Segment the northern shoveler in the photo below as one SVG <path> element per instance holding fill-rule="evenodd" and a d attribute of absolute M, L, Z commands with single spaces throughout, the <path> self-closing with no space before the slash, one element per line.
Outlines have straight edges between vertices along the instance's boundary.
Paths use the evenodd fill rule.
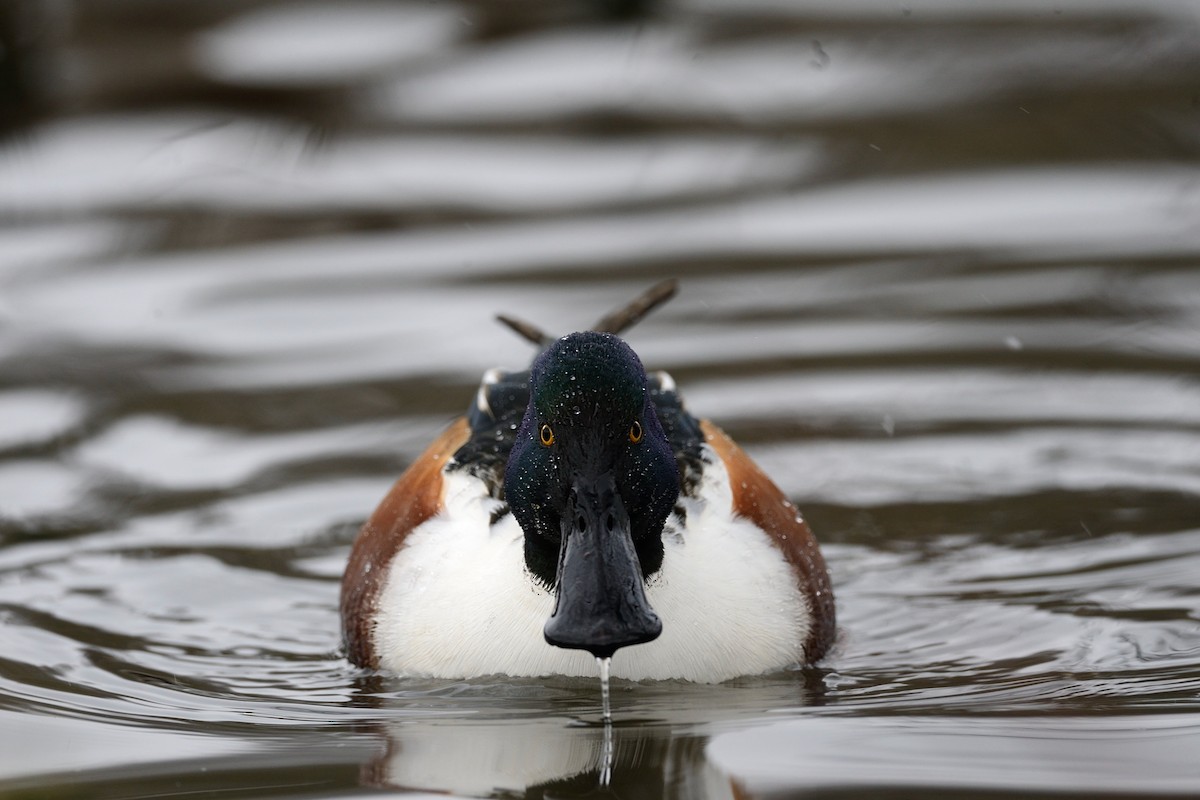
<path fill-rule="evenodd" d="M 815 661 L 824 655 L 835 634 L 834 599 L 826 566 L 812 533 L 788 498 L 732 440 L 713 423 L 690 416 L 667 373 L 647 374 L 635 352 L 617 335 L 675 292 L 674 282 L 665 282 L 588 330 L 552 340 L 531 326 L 505 317 L 499 318 L 543 348 L 527 372 L 488 371 L 466 415 L 449 426 L 399 479 L 357 535 L 343 580 L 340 605 L 347 655 L 355 664 L 415 676 L 462 678 L 486 675 L 595 675 L 595 657 L 612 657 L 613 677 L 717 682 Z"/>

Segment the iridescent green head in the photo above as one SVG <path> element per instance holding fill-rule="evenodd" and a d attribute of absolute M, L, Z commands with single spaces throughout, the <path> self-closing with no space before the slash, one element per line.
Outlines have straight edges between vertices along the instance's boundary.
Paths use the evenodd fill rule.
<path fill-rule="evenodd" d="M 635 352 L 614 334 L 585 332 L 568 335 L 552 343 L 533 364 L 530 382 L 530 400 L 506 468 L 505 491 L 510 508 L 524 532 L 526 564 L 536 579 L 557 592 L 557 606 L 544 631 L 548 641 L 556 646 L 585 649 L 599 656 L 611 655 L 617 648 L 653 640 L 661 631 L 661 624 L 645 599 L 643 581 L 660 568 L 663 556 L 662 529 L 680 493 L 676 460 L 651 403 L 646 374 Z"/>

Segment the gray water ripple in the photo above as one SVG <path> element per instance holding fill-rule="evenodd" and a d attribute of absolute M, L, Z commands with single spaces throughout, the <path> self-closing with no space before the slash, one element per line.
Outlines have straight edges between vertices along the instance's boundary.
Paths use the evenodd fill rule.
<path fill-rule="evenodd" d="M 1187 1 L 998 3 L 685 0 L 612 22 L 618 4 L 207 4 L 0 5 L 0 93 L 6 99 L 0 155 L 0 794 L 357 796 L 381 788 L 513 797 L 592 795 L 612 754 L 610 792 L 624 797 L 1194 795 L 1200 674 L 1199 269 L 1196 13 Z M 609 741 L 592 679 L 400 679 L 351 667 L 340 652 L 337 586 L 355 531 L 406 465 L 469 403 L 484 368 L 526 366 L 533 352 L 490 319 L 503 310 L 559 334 L 577 330 L 662 277 L 682 278 L 681 295 L 628 334 L 648 368 L 671 370 L 693 412 L 723 425 L 772 476 L 820 536 L 840 604 L 838 643 L 820 666 L 708 686 L 617 682 Z"/>

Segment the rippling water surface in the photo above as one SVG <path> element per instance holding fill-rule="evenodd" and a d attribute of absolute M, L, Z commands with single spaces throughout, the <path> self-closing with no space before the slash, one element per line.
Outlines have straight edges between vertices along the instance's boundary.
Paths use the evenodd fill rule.
<path fill-rule="evenodd" d="M 727 797 L 1196 796 L 1200 791 L 1200 19 L 1190 2 L 800 2 L 685 0 L 675 3 L 145 3 L 111 0 L 94 3 L 9 2 L 0 17 L 0 606 L 0 794 L 13 797 L 333 796 L 379 788 L 490 797 Z M 616 683 L 612 730 L 601 725 L 597 682 L 568 680 L 411 681 L 359 672 L 339 655 L 337 583 L 357 526 L 438 429 L 466 407 L 482 369 L 526 364 L 529 348 L 490 321 L 501 310 L 566 333 L 667 276 L 682 278 L 682 294 L 628 337 L 650 367 L 671 370 L 695 413 L 714 419 L 746 446 L 804 511 L 823 542 L 839 598 L 840 641 L 819 667 L 717 686 Z"/>

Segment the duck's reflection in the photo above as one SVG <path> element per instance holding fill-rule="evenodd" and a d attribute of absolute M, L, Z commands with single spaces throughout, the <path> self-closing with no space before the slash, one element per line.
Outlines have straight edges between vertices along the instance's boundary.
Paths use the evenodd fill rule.
<path fill-rule="evenodd" d="M 793 709 L 812 701 L 813 695 L 796 676 L 736 686 L 629 685 L 614 706 L 612 723 L 603 724 L 598 706 L 598 687 L 576 683 L 545 686 L 519 683 L 446 687 L 420 693 L 409 691 L 373 695 L 385 717 L 377 729 L 386 737 L 386 747 L 363 771 L 363 783 L 377 787 L 442 792 L 460 795 L 539 798 L 598 797 L 643 798 L 708 796 L 733 797 L 731 785 L 705 764 L 704 747 L 712 734 L 758 720 L 773 722 L 781 718 L 770 711 Z"/>
<path fill-rule="evenodd" d="M 387 724 L 388 750 L 363 775 L 373 786 L 446 792 L 467 796 L 570 797 L 599 796 L 660 798 L 675 794 L 674 782 L 702 771 L 705 734 L 674 735 L 670 726 L 618 723 L 585 725 L 560 719 L 449 723 L 445 724 L 392 722 Z"/>

